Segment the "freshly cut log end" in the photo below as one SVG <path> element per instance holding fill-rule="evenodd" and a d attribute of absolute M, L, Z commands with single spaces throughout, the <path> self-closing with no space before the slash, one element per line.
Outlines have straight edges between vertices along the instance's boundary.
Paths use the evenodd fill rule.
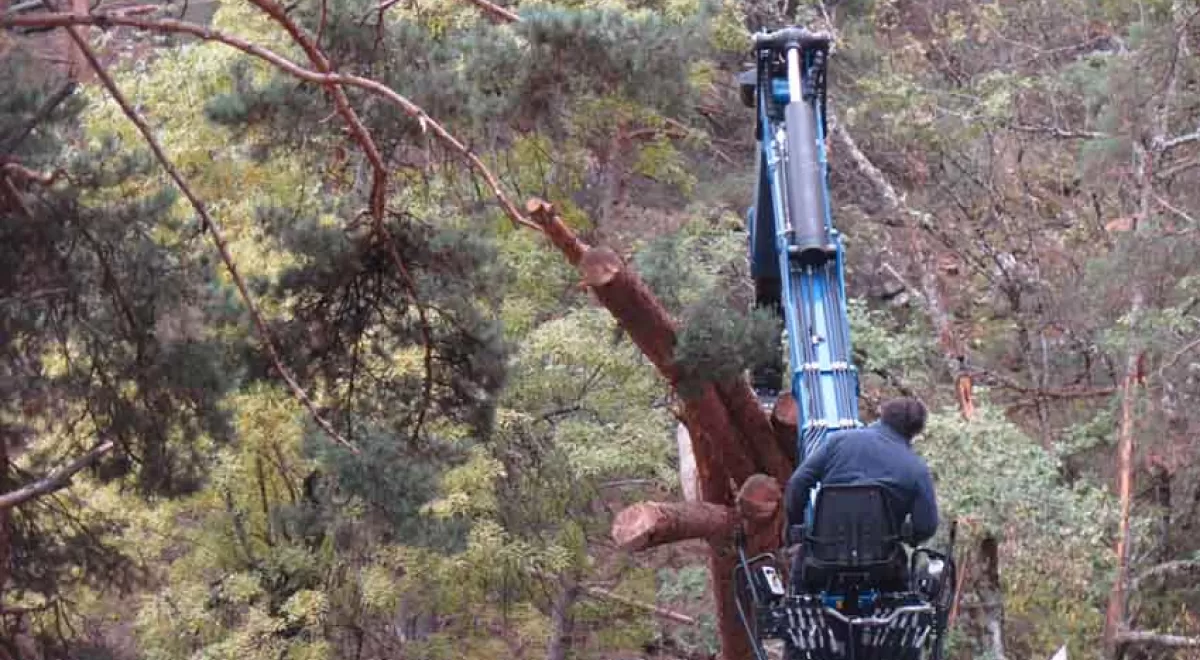
<path fill-rule="evenodd" d="M 549 220 L 553 218 L 555 210 L 552 204 L 546 201 L 536 197 L 531 197 L 526 201 L 525 206 L 526 213 L 530 215 L 539 224 L 544 224 Z"/>
<path fill-rule="evenodd" d="M 621 259 L 614 251 L 605 247 L 598 247 L 587 251 L 583 256 L 579 267 L 583 274 L 584 280 L 589 286 L 597 287 L 606 285 L 613 281 L 622 270 L 623 266 Z"/>
<path fill-rule="evenodd" d="M 742 486 L 738 494 L 737 507 L 740 515 L 750 523 L 767 523 L 777 514 L 783 495 L 782 490 L 778 481 L 764 474 L 754 474 Z"/>

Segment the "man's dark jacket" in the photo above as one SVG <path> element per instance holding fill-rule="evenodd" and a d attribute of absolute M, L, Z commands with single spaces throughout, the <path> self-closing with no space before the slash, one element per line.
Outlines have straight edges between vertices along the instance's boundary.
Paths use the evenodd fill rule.
<path fill-rule="evenodd" d="M 933 481 L 927 465 L 911 448 L 909 440 L 886 424 L 877 422 L 865 428 L 845 430 L 830 434 L 819 449 L 808 457 L 797 469 L 789 480 L 785 497 L 789 525 L 803 525 L 810 489 L 817 484 L 850 484 L 874 482 L 882 486 L 891 511 L 896 518 L 895 528 L 898 532 L 906 516 L 911 513 L 913 534 L 917 543 L 923 543 L 937 532 L 938 512 Z"/>

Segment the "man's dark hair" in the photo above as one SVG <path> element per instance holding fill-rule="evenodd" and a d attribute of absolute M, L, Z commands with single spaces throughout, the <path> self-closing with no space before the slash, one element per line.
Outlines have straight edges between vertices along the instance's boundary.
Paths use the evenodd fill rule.
<path fill-rule="evenodd" d="M 882 422 L 911 440 L 924 429 L 927 415 L 926 408 L 919 400 L 909 397 L 902 397 L 886 401 L 880 408 Z"/>

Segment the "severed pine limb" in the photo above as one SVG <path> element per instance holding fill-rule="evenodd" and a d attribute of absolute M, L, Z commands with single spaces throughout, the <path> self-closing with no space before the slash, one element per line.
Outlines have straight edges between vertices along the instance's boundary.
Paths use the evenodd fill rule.
<path fill-rule="evenodd" d="M 627 551 L 638 551 L 661 545 L 692 539 L 718 539 L 731 536 L 738 524 L 744 524 L 748 533 L 754 533 L 775 519 L 782 499 L 782 491 L 777 481 L 765 475 L 757 474 L 746 481 L 739 491 L 736 504 L 732 507 L 706 502 L 648 502 L 636 504 L 621 511 L 614 520 L 611 534 L 620 549 Z"/>
<path fill-rule="evenodd" d="M 699 509 L 639 505 L 618 515 L 629 531 L 614 530 L 633 547 L 681 540 L 698 533 L 707 540 L 710 549 L 709 562 L 723 657 L 740 660 L 752 656 L 752 646 L 734 608 L 735 588 L 731 578 L 737 559 L 729 550 L 728 537 L 712 519 L 697 511 L 714 511 L 706 505 L 729 508 L 735 498 L 729 484 L 743 482 L 758 474 L 779 489 L 781 481 L 777 475 L 786 475 L 793 465 L 779 448 L 772 427 L 744 377 L 727 383 L 702 385 L 698 395 L 683 398 L 680 417 L 687 428 L 696 462 L 701 499 Z M 549 203 L 533 198 L 524 207 L 531 220 L 581 273 L 585 284 L 672 387 L 678 384 L 679 374 L 674 362 L 676 324 L 638 275 L 610 249 L 586 246 L 563 222 Z M 782 507 L 777 506 L 773 517 L 747 530 L 747 550 L 753 554 L 770 551 L 778 546 Z"/>
<path fill-rule="evenodd" d="M 612 538 L 622 550 L 637 551 L 690 539 L 706 539 L 727 535 L 732 531 L 737 521 L 736 513 L 731 507 L 705 502 L 642 502 L 623 509 L 616 517 L 612 526 Z"/>

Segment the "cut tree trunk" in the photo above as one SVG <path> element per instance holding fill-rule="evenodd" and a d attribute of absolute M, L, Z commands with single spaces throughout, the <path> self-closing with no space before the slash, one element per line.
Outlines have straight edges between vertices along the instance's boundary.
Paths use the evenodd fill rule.
<path fill-rule="evenodd" d="M 706 538 L 710 549 L 709 561 L 723 660 L 752 660 L 751 644 L 737 616 L 732 579 L 736 558 L 728 534 L 738 522 L 745 522 L 747 551 L 754 555 L 778 548 L 783 518 L 778 499 L 769 513 L 744 500 L 739 508 L 734 491 L 750 487 L 763 498 L 770 488 L 762 488 L 765 478 L 780 494 L 795 464 L 777 438 L 778 429 L 759 404 L 746 377 L 704 385 L 696 396 L 684 398 L 679 415 L 687 430 L 696 469 L 700 501 L 674 504 L 652 503 L 636 505 L 618 514 L 613 536 L 626 540 L 629 548 L 644 548 L 691 538 Z M 534 198 L 526 203 L 526 212 L 547 238 L 581 274 L 584 283 L 671 386 L 676 386 L 680 377 L 674 359 L 677 325 L 638 275 L 611 249 L 586 245 L 571 231 L 548 202 Z"/>

